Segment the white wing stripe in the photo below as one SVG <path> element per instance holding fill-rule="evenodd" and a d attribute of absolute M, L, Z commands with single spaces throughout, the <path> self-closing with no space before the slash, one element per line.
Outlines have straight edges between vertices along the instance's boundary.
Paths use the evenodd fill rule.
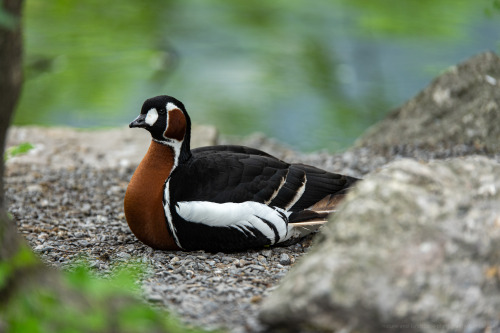
<path fill-rule="evenodd" d="M 305 174 L 304 175 L 304 181 L 301 186 L 297 191 L 293 199 L 289 202 L 285 208 L 285 210 L 288 210 L 301 198 L 305 191 L 307 180 L 307 178 Z"/>
<path fill-rule="evenodd" d="M 278 233 L 279 241 L 285 238 L 287 234 L 287 222 L 283 217 L 282 213 L 264 204 L 249 201 L 241 203 L 216 203 L 204 201 L 183 201 L 177 203 L 176 210 L 180 217 L 189 222 L 200 223 L 215 227 L 234 227 L 241 231 L 242 228 L 250 232 L 249 227 L 257 229 L 274 244 L 275 240 L 275 232 L 263 219 L 274 225 Z"/>
<path fill-rule="evenodd" d="M 282 178 L 278 187 L 274 192 L 270 198 L 266 201 L 265 202 L 266 205 L 270 203 L 278 194 L 282 187 L 285 183 L 286 182 L 286 178 L 288 175 L 288 169 L 287 172 L 285 176 L 283 177 Z"/>

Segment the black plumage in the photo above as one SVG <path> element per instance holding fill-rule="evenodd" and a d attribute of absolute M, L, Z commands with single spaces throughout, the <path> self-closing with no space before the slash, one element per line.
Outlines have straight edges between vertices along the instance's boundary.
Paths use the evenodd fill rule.
<path fill-rule="evenodd" d="M 273 243 L 255 228 L 251 229 L 253 235 L 233 228 L 208 226 L 200 223 L 185 223 L 175 210 L 175 202 L 204 201 L 219 203 L 253 201 L 286 210 L 287 206 L 295 197 L 299 188 L 305 184 L 304 192 L 292 207 L 287 209 L 293 213 L 288 222 L 302 222 L 315 217 L 324 218 L 325 214 L 307 213 L 300 213 L 328 195 L 343 191 L 348 186 L 354 182 L 354 178 L 327 172 L 317 168 L 301 164 L 289 164 L 257 149 L 238 146 L 215 146 L 190 150 L 193 156 L 178 165 L 171 175 L 169 182 L 171 210 L 179 241 L 184 249 L 191 250 L 203 249 L 209 251 L 237 251 L 249 248 L 258 248 Z"/>
<path fill-rule="evenodd" d="M 307 178 L 304 192 L 300 198 L 289 210 L 294 211 L 306 209 L 326 196 L 341 191 L 354 182 L 355 178 L 327 172 L 317 168 L 301 164 L 289 164 L 259 150 L 251 148 L 238 146 L 216 146 L 191 149 L 192 157 L 186 161 L 178 165 L 172 174 L 170 182 L 170 193 L 172 201 L 209 201 L 219 203 L 253 201 L 285 209 Z M 278 191 L 277 195 L 268 203 L 275 191 Z"/>

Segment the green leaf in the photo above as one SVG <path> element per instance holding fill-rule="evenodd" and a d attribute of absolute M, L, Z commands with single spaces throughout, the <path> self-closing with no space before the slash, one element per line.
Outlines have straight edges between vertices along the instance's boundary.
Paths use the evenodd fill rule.
<path fill-rule="evenodd" d="M 4 156 L 5 161 L 15 156 L 25 154 L 34 148 L 34 146 L 30 143 L 28 142 L 24 142 L 20 144 L 19 145 L 8 148 Z"/>

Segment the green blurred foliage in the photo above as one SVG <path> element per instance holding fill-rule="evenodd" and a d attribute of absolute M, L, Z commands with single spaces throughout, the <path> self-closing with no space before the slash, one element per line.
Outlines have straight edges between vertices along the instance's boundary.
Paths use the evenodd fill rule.
<path fill-rule="evenodd" d="M 491 17 L 500 14 L 500 0 L 489 0 L 491 1 L 491 5 L 486 7 L 484 11 L 486 16 Z"/>
<path fill-rule="evenodd" d="M 478 7 L 478 2 L 462 0 L 407 0 L 403 1 L 393 0 L 381 0 L 377 1 L 361 0 L 350 0 L 345 2 L 356 8 L 357 15 L 354 16 L 357 23 L 361 28 L 359 31 L 405 38 L 435 38 L 440 39 L 444 37 L 449 38 L 460 38 L 465 26 L 454 25 L 450 24 L 450 19 L 458 23 L 466 23 L 469 19 L 469 13 Z"/>
<path fill-rule="evenodd" d="M 50 288 L 36 288 L 25 286 L 21 287 L 9 300 L 6 304 L 0 303 L 0 328 L 6 329 L 11 333 L 38 333 L 53 332 L 68 333 L 91 332 L 118 332 L 131 333 L 138 332 L 200 333 L 206 331 L 184 325 L 165 311 L 154 309 L 137 297 L 138 289 L 136 282 L 141 275 L 145 274 L 145 268 L 138 264 L 129 264 L 116 267 L 110 278 L 97 278 L 85 267 L 89 266 L 83 261 L 72 270 L 64 273 L 62 282 L 65 286 L 60 286 L 56 283 Z M 7 262 L 0 262 L 0 288 L 4 286 L 8 278 L 18 270 L 26 269 L 41 264 L 36 258 L 29 248 L 23 247 L 14 258 Z M 51 289 L 55 286 L 58 290 Z"/>
<path fill-rule="evenodd" d="M 11 147 L 7 149 L 6 150 L 4 154 L 4 161 L 8 160 L 8 159 L 16 156 L 19 155 L 25 154 L 34 148 L 34 147 L 31 143 L 27 142 L 24 142 L 16 146 Z"/>
<path fill-rule="evenodd" d="M 26 246 L 21 246 L 17 253 L 11 260 L 7 261 L 0 261 L 0 289 L 4 288 L 9 278 L 14 271 L 27 268 L 32 266 L 36 264 L 36 260 L 33 255 L 30 249 Z"/>
<path fill-rule="evenodd" d="M 485 11 L 497 12 L 498 0 L 478 2 L 463 0 L 318 0 L 307 2 L 296 0 L 256 1 L 194 0 L 145 1 L 119 0 L 106 1 L 27 0 L 25 16 L 26 34 L 26 83 L 15 124 L 61 124 L 84 127 L 124 125 L 136 116 L 144 99 L 159 94 L 171 94 L 185 103 L 195 123 L 213 124 L 225 134 L 246 135 L 258 130 L 305 151 L 322 148 L 336 150 L 347 146 L 370 125 L 382 118 L 387 111 L 418 92 L 431 78 L 447 67 L 487 48 L 498 49 L 498 21 L 485 22 Z"/>
<path fill-rule="evenodd" d="M 153 6 L 137 5 L 132 1 L 111 0 L 104 3 L 96 0 L 78 1 L 55 0 L 51 1 L 34 1 L 27 1 L 25 12 L 26 35 L 25 82 L 24 92 L 16 119 L 17 123 L 24 124 L 36 122 L 44 124 L 65 123 L 76 125 L 82 121 L 87 124 L 97 125 L 106 117 L 117 117 L 126 109 L 131 101 L 130 96 L 137 92 L 138 86 L 149 79 L 153 65 L 164 56 L 162 51 L 154 48 L 156 40 L 150 32 L 159 29 L 160 14 Z"/>

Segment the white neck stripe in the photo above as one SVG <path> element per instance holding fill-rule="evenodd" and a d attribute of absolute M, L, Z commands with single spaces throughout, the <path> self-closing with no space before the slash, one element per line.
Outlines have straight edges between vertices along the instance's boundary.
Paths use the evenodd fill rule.
<path fill-rule="evenodd" d="M 176 109 L 179 109 L 179 107 L 177 107 L 174 103 L 170 102 L 168 102 L 166 106 L 166 110 L 169 111 Z"/>
<path fill-rule="evenodd" d="M 174 164 L 172 168 L 171 172 L 177 167 L 183 141 L 178 141 L 170 138 L 166 138 L 163 142 L 163 140 L 158 140 L 153 138 L 152 140 L 160 144 L 168 146 L 172 148 L 174 152 Z"/>

